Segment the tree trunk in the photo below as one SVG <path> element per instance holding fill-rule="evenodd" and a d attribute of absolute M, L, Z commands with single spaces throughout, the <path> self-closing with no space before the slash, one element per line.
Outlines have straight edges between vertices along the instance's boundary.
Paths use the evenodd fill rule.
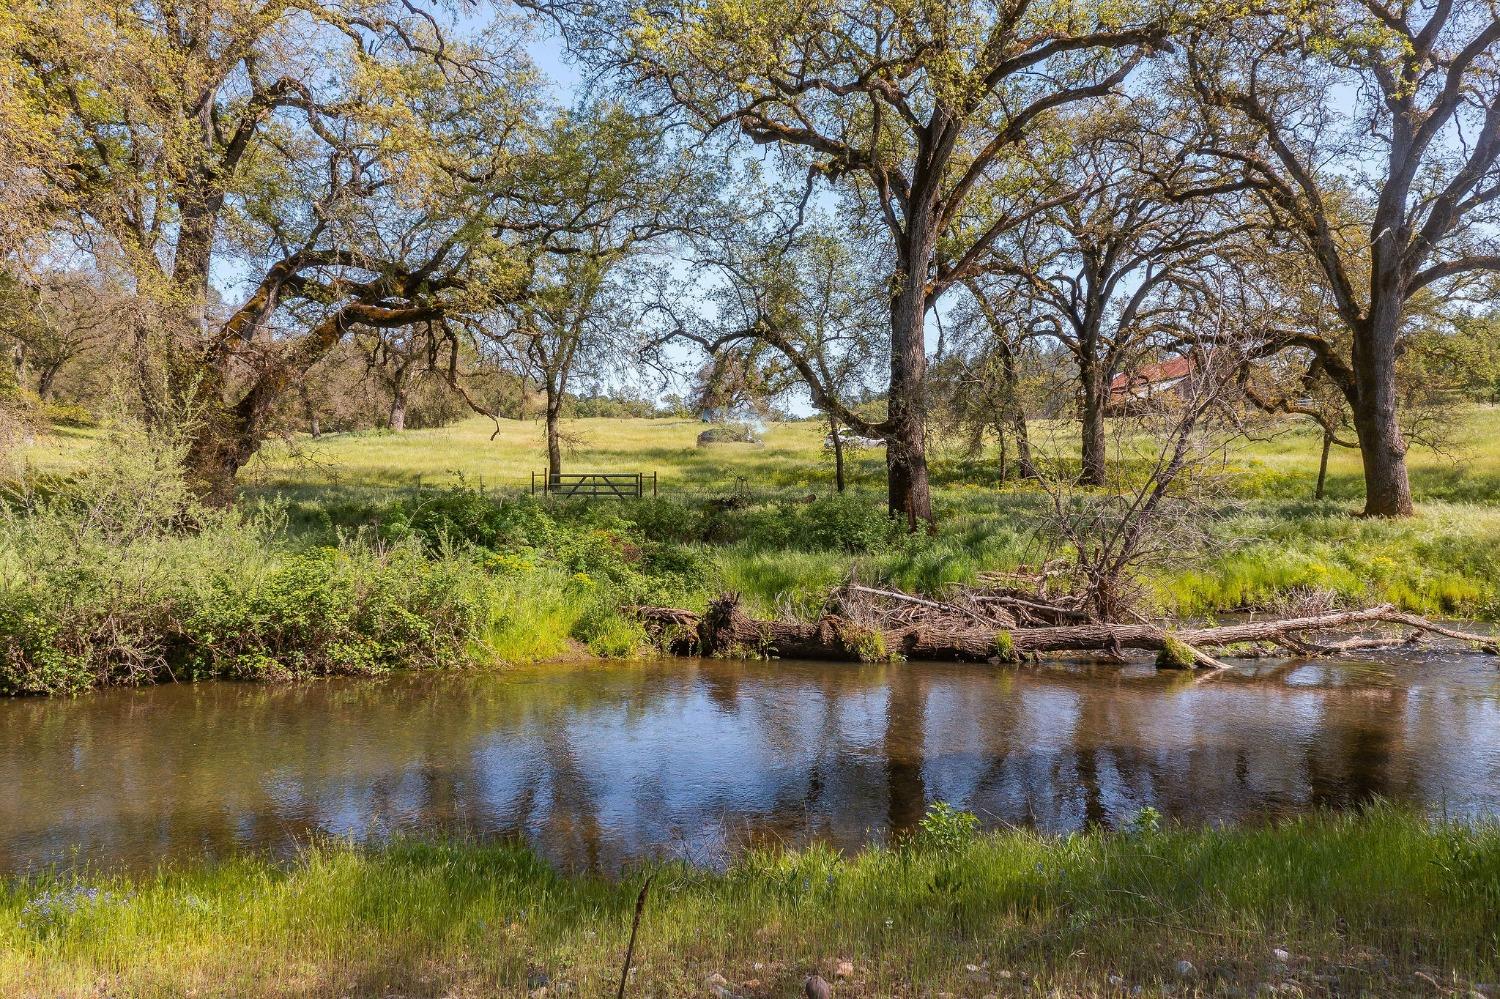
<path fill-rule="evenodd" d="M 1006 400 L 1002 423 L 1002 435 L 1006 424 L 1015 438 L 1018 476 L 1023 479 L 1032 479 L 1038 476 L 1031 452 L 1026 414 L 1019 395 L 1019 378 L 1013 353 L 1008 344 L 1002 343 L 1001 350 L 1002 374 L 1006 384 Z"/>
<path fill-rule="evenodd" d="M 845 490 L 844 454 L 839 422 L 836 416 L 830 412 L 828 416 L 835 462 L 835 479 L 836 491 L 842 495 Z"/>
<path fill-rule="evenodd" d="M 37 374 L 37 396 L 44 402 L 50 401 L 52 394 L 56 377 L 62 368 L 61 363 L 42 367 Z"/>
<path fill-rule="evenodd" d="M 813 623 L 753 620 L 740 609 L 737 595 L 730 594 L 712 601 L 704 615 L 673 608 L 635 608 L 647 627 L 672 654 L 730 657 L 766 657 L 851 662 L 878 659 L 899 653 L 909 660 L 978 662 L 1010 660 L 1046 653 L 1099 653 L 1117 655 L 1123 648 L 1162 653 L 1158 664 L 1175 668 L 1216 667 L 1222 664 L 1198 650 L 1274 642 L 1301 654 L 1328 654 L 1406 644 L 1411 637 L 1356 638 L 1341 642 L 1321 643 L 1314 637 L 1329 631 L 1382 624 L 1446 637 L 1469 644 L 1490 655 L 1500 654 L 1500 648 L 1493 637 L 1459 631 L 1388 606 L 1201 628 L 1165 629 L 1153 624 L 1091 623 L 998 630 L 994 627 L 914 624 L 881 630 L 864 627 L 837 615 L 825 615 Z"/>
<path fill-rule="evenodd" d="M 1333 435 L 1328 429 L 1324 427 L 1319 468 L 1315 493 L 1315 500 L 1322 501 L 1325 497 L 1326 478 L 1331 446 L 1333 441 Z"/>
<path fill-rule="evenodd" d="M 917 238 L 907 252 L 901 290 L 892 300 L 891 331 L 891 370 L 888 397 L 887 433 L 888 507 L 892 516 L 904 516 L 911 532 L 916 533 L 919 521 L 925 521 L 930 531 L 934 527 L 925 450 L 925 381 L 926 377 L 925 322 L 927 307 L 926 276 L 932 253 L 930 240 Z M 921 232 L 922 223 L 914 223 L 914 231 Z"/>
<path fill-rule="evenodd" d="M 388 427 L 391 431 L 398 432 L 404 431 L 407 411 L 407 394 L 405 386 L 401 385 L 394 390 L 388 421 Z"/>
<path fill-rule="evenodd" d="M 1387 293 L 1374 297 L 1372 312 L 1367 328 L 1357 332 L 1353 357 L 1356 389 L 1352 403 L 1355 430 L 1359 441 L 1365 478 L 1366 496 L 1365 515 L 1388 517 L 1407 516 L 1414 513 L 1406 464 L 1407 444 L 1399 427 L 1396 376 L 1396 334 L 1401 320 L 1401 302 L 1394 294 Z"/>
<path fill-rule="evenodd" d="M 546 389 L 546 397 L 545 420 L 549 483 L 562 472 L 562 460 L 559 429 L 561 402 L 561 393 L 555 390 L 549 382 Z"/>
<path fill-rule="evenodd" d="M 1038 475 L 1031 450 L 1025 413 L 1017 413 L 1011 428 L 1016 440 L 1017 464 L 1018 476 L 1023 479 L 1035 479 Z"/>
<path fill-rule="evenodd" d="M 191 436 L 183 464 L 185 478 L 191 490 L 205 503 L 215 506 L 230 506 L 234 503 L 237 472 L 255 451 L 247 431 L 252 422 L 241 416 L 237 406 L 227 405 L 224 396 L 224 372 L 216 366 L 198 363 L 196 377 L 186 381 L 186 363 L 175 363 L 169 358 L 168 393 L 147 410 L 158 432 L 170 434 L 189 432 Z M 192 416 L 190 428 L 182 426 L 184 414 Z"/>
<path fill-rule="evenodd" d="M 1106 458 L 1105 409 L 1108 399 L 1108 390 L 1097 367 L 1089 362 L 1080 368 L 1081 393 L 1080 416 L 1082 424 L 1080 485 L 1101 486 L 1106 482 Z"/>
<path fill-rule="evenodd" d="M 242 436 L 233 413 L 217 404 L 202 413 L 184 462 L 184 473 L 189 486 L 202 501 L 211 506 L 226 507 L 234 505 L 237 473 L 251 455 L 242 445 Z"/>
<path fill-rule="evenodd" d="M 999 481 L 1002 485 L 1006 483 L 1008 478 L 1008 466 L 1007 439 L 1003 423 L 996 426 L 998 442 L 999 474 Z"/>

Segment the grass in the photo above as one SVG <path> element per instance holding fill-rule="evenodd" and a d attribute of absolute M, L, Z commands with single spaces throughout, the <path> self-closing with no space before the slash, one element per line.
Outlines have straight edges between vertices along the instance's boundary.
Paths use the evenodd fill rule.
<path fill-rule="evenodd" d="M 165 868 L 147 876 L 45 875 L 9 883 L 0 893 L 0 992 L 8 996 L 146 996 L 538 995 L 613 996 L 635 899 L 646 874 L 653 875 L 628 992 L 633 996 L 791 996 L 815 972 L 836 983 L 837 996 L 996 995 L 1249 995 L 1270 984 L 1285 994 L 1466 995 L 1470 985 L 1500 980 L 1500 827 L 1449 825 L 1378 806 L 1360 815 L 1313 815 L 1275 827 L 1157 831 L 1151 815 L 1128 833 L 1095 832 L 1057 839 L 1015 831 L 972 837 L 949 814 L 929 842 L 841 857 L 827 850 L 750 853 L 720 873 L 673 864 L 629 872 L 617 879 L 557 873 L 521 846 L 404 841 L 366 851 L 334 844 L 312 847 L 287 866 L 252 858 Z"/>
<path fill-rule="evenodd" d="M 1363 492 L 1357 452 L 1334 449 L 1326 501 L 1312 501 L 1319 438 L 1294 422 L 1273 438 L 1241 444 L 1230 470 L 1233 498 L 1219 511 L 1212 548 L 1147 581 L 1159 612 L 1200 615 L 1274 603 L 1295 592 L 1326 589 L 1345 602 L 1391 601 L 1423 614 L 1500 619 L 1500 407 L 1472 407 L 1462 414 L 1451 455 L 1414 448 L 1409 461 L 1419 516 L 1405 521 L 1367 521 L 1353 517 Z M 932 458 L 940 534 L 928 543 L 853 555 L 803 543 L 758 544 L 756 534 L 776 525 L 776 510 L 730 539 L 710 536 L 702 548 L 717 566 L 713 587 L 739 589 L 755 610 L 814 612 L 823 593 L 852 569 L 864 578 L 929 593 L 1033 561 L 1040 555 L 1034 532 L 1036 491 L 993 484 L 993 470 L 964 460 L 939 442 Z M 272 445 L 244 474 L 247 496 L 288 502 L 293 529 L 326 519 L 329 509 L 410 494 L 416 486 L 467 485 L 493 494 L 525 491 L 542 452 L 541 427 L 536 422 L 469 420 L 436 430 L 334 434 Z M 774 424 L 764 434 L 764 446 L 694 446 L 703 424 L 689 420 L 587 419 L 570 424 L 586 443 L 567 463 L 576 470 L 658 472 L 662 494 L 692 506 L 745 489 L 765 503 L 831 493 L 831 473 L 818 422 Z M 46 473 L 78 470 L 96 437 L 91 431 L 62 428 L 28 454 L 33 466 Z M 854 494 L 874 509 L 883 502 L 883 457 L 879 451 L 855 455 L 850 471 Z M 1039 436 L 1068 442 L 1071 425 L 1039 425 Z"/>
<path fill-rule="evenodd" d="M 540 441 L 535 424 L 512 422 L 467 421 L 439 430 L 335 435 L 271 447 L 245 474 L 245 514 L 196 513 L 187 518 L 217 527 L 183 533 L 185 494 L 174 465 L 127 427 L 103 432 L 60 429 L 25 457 L 62 499 L 39 512 L 13 507 L 0 516 L 0 693 L 54 693 L 178 676 L 288 677 L 416 665 L 537 661 L 581 652 L 618 658 L 644 650 L 645 633 L 622 608 L 647 602 L 702 608 L 714 593 L 736 590 L 755 614 L 815 616 L 831 590 L 848 577 L 930 595 L 1040 561 L 1052 552 L 1037 532 L 1045 496 L 1033 486 L 990 482 L 994 471 L 939 446 L 933 450 L 937 536 L 908 535 L 883 513 L 883 457 L 865 452 L 854 461 L 852 494 L 834 499 L 819 423 L 771 426 L 762 446 L 694 446 L 701 424 L 692 420 L 576 420 L 587 445 L 571 462 L 577 469 L 657 471 L 663 496 L 647 502 L 546 502 L 524 496 Z M 1417 450 L 1411 463 L 1419 516 L 1394 522 L 1351 516 L 1360 491 L 1355 456 L 1341 452 L 1330 478 L 1332 500 L 1306 499 L 1315 471 L 1317 439 L 1297 429 L 1240 447 L 1227 470 L 1229 490 L 1209 519 L 1210 543 L 1145 573 L 1146 611 L 1183 617 L 1292 604 L 1311 592 L 1347 605 L 1386 601 L 1429 615 L 1500 620 L 1500 408 L 1473 408 L 1458 427 L 1465 463 Z M 213 647 L 218 636 L 248 636 L 227 656 Z M 1038 425 L 1038 439 L 1072 433 L 1069 424 Z M 99 510 L 128 523 L 100 527 Z"/>
<path fill-rule="evenodd" d="M 531 472 L 545 467 L 542 428 L 537 421 L 489 420 L 474 417 L 443 428 L 402 432 L 372 431 L 326 434 L 317 442 L 305 437 L 269 445 L 244 474 L 248 491 L 322 496 L 332 492 L 374 492 L 416 486 L 483 482 L 491 489 L 516 490 L 528 487 Z M 742 476 L 753 489 L 831 489 L 831 461 L 821 448 L 825 426 L 817 421 L 772 424 L 765 430 L 763 446 L 733 445 L 694 446 L 703 422 L 675 419 L 580 419 L 567 424 L 584 442 L 565 462 L 572 469 L 594 471 L 657 471 L 664 491 L 731 489 Z M 1414 447 L 1408 459 L 1414 494 L 1419 501 L 1487 505 L 1500 503 L 1500 406 L 1473 406 L 1462 412 L 1450 454 Z M 1320 439 L 1300 424 L 1290 423 L 1272 438 L 1246 443 L 1237 452 L 1245 495 L 1290 500 L 1312 496 Z M 42 472 L 78 470 L 99 431 L 59 426 L 28 452 L 28 461 Z M 965 479 L 989 480 L 991 471 L 970 469 L 939 442 L 933 463 L 940 507 L 946 499 L 965 506 L 961 492 L 975 487 Z M 1362 497 L 1362 474 L 1357 451 L 1335 448 L 1331 455 L 1328 489 L 1332 504 L 1355 506 Z M 873 451 L 851 455 L 853 487 L 871 493 L 883 492 L 883 452 Z M 1044 427 L 1047 435 L 1067 440 L 1072 426 Z"/>

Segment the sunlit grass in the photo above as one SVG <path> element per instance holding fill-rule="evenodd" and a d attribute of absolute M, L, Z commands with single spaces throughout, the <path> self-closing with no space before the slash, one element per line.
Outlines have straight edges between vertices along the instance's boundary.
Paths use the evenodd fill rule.
<path fill-rule="evenodd" d="M 1328 500 L 1313 502 L 1319 437 L 1296 422 L 1264 440 L 1241 442 L 1231 455 L 1230 494 L 1212 526 L 1215 542 L 1148 580 L 1156 610 L 1194 615 L 1268 604 L 1293 591 L 1320 589 L 1349 602 L 1389 600 L 1421 612 L 1478 617 L 1500 617 L 1500 407 L 1475 407 L 1462 412 L 1451 456 L 1416 448 L 1409 459 L 1419 515 L 1405 522 L 1357 519 L 1363 485 L 1357 453 L 1335 448 L 1330 467 Z M 716 586 L 741 591 L 756 610 L 815 613 L 822 595 L 853 571 L 864 579 L 933 594 L 1039 558 L 1037 490 L 1013 484 L 996 488 L 993 467 L 967 460 L 939 439 L 932 455 L 939 537 L 892 552 L 855 558 L 841 552 L 770 550 L 765 545 L 705 544 L 719 570 Z M 433 430 L 333 434 L 271 445 L 243 476 L 248 496 L 290 501 L 293 530 L 345 501 L 373 501 L 417 487 L 462 483 L 499 493 L 525 491 L 543 453 L 540 423 L 475 419 Z M 697 448 L 698 421 L 591 419 L 569 424 L 585 442 L 566 462 L 574 471 L 655 471 L 661 494 L 691 502 L 743 493 L 766 500 L 831 494 L 832 474 L 820 422 L 773 423 L 762 446 L 725 445 Z M 30 451 L 29 460 L 41 472 L 74 470 L 93 433 L 62 428 Z M 853 493 L 876 507 L 883 502 L 883 455 L 877 451 L 853 455 L 849 475 Z M 548 643 L 528 640 L 557 623 L 547 618 L 566 612 L 538 609 L 539 621 L 518 626 L 501 644 L 540 649 Z M 1037 423 L 1038 447 L 1071 448 L 1076 429 L 1071 423 Z"/>
<path fill-rule="evenodd" d="M 813 971 L 838 982 L 838 995 L 1017 994 L 1024 983 L 1042 994 L 1086 996 L 1141 994 L 1253 994 L 1260 984 L 1296 983 L 1287 994 L 1432 995 L 1432 979 L 1459 993 L 1500 976 L 1500 828 L 1449 826 L 1380 807 L 1364 815 L 1305 817 L 1278 827 L 1079 835 L 1060 839 L 1016 831 L 983 837 L 954 851 L 871 849 L 846 859 L 819 848 L 796 853 L 751 853 L 720 873 L 676 865 L 654 868 L 629 995 L 696 998 L 717 974 L 740 996 L 790 996 Z M 367 995 L 521 996 L 545 983 L 550 994 L 613 995 L 635 899 L 647 870 L 612 879 L 557 874 L 520 846 L 403 842 L 367 852 L 337 845 L 311 849 L 289 867 L 251 859 L 168 868 L 140 878 L 86 874 L 15 881 L 0 891 L 0 992 L 8 996 Z"/>

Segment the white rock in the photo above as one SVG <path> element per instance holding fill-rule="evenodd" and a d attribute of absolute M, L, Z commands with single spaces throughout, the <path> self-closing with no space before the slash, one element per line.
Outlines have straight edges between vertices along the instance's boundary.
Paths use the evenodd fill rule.
<path fill-rule="evenodd" d="M 1196 970 L 1194 966 L 1190 961 L 1184 960 L 1180 960 L 1175 967 L 1176 973 L 1181 977 L 1189 977 L 1195 974 Z"/>

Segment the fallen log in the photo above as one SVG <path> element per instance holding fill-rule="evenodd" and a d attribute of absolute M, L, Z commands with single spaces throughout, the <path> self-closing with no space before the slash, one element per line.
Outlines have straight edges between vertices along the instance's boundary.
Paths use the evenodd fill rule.
<path fill-rule="evenodd" d="M 675 608 L 643 607 L 635 610 L 662 647 L 675 654 L 716 657 L 787 658 L 856 662 L 900 657 L 913 660 L 1014 662 L 1044 654 L 1097 653 L 1119 656 L 1127 649 L 1155 652 L 1159 667 L 1222 669 L 1226 665 L 1203 650 L 1271 643 L 1298 657 L 1411 644 L 1412 634 L 1379 639 L 1364 637 L 1319 644 L 1305 636 L 1361 626 L 1388 625 L 1462 641 L 1492 655 L 1500 655 L 1495 638 L 1456 630 L 1401 611 L 1390 605 L 1212 627 L 1169 629 L 1148 623 L 1103 623 L 1000 629 L 943 623 L 940 627 L 919 623 L 896 627 L 869 626 L 829 613 L 812 622 L 754 620 L 741 609 L 736 593 L 718 597 L 701 616 Z"/>

